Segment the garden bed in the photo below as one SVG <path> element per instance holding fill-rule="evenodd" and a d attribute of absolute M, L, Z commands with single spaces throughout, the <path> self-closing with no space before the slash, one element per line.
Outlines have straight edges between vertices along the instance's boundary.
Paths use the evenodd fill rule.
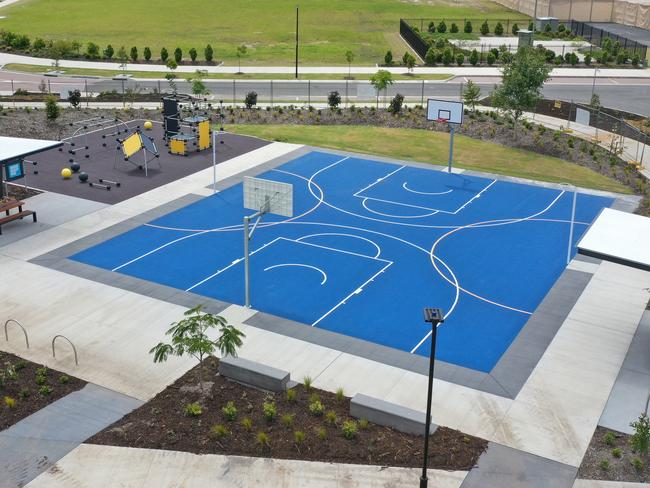
<path fill-rule="evenodd" d="M 422 461 L 423 437 L 401 433 L 392 429 L 357 420 L 349 416 L 350 399 L 341 394 L 336 394 L 299 385 L 290 391 L 295 391 L 295 399 L 291 400 L 285 392 L 273 394 L 232 382 L 217 374 L 218 361 L 212 358 L 206 361 L 209 382 L 204 383 L 205 393 L 199 387 L 199 367 L 195 367 L 147 403 L 87 441 L 96 444 L 143 448 L 176 450 L 200 454 L 208 453 L 343 463 L 419 467 Z M 431 437 L 429 463 L 430 468 L 453 470 L 470 470 L 487 447 L 487 441 L 441 426 Z M 228 420 L 222 409 L 231 401 L 236 409 L 233 420 Z M 320 416 L 311 412 L 316 396 L 324 409 Z M 196 403 L 202 412 L 198 415 L 188 415 L 187 408 Z M 274 420 L 270 421 L 264 416 L 271 410 L 270 404 L 274 405 L 276 411 Z M 343 434 L 346 428 L 350 439 Z M 354 435 L 349 433 L 356 428 Z"/>
<path fill-rule="evenodd" d="M 650 482 L 650 460 L 647 455 L 643 455 L 633 452 L 630 442 L 632 436 L 598 426 L 593 436 L 578 472 L 577 478 L 642 483 Z"/>
<path fill-rule="evenodd" d="M 14 355 L 0 351 L 0 395 L 2 399 L 0 422 L 0 432 L 51 403 L 85 386 L 86 382 L 76 378 L 20 358 Z"/>

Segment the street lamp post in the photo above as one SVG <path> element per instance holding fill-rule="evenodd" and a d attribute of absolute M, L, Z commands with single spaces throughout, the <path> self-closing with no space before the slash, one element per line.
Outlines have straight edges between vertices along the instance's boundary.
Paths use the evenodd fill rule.
<path fill-rule="evenodd" d="M 420 488 L 427 488 L 428 484 L 427 472 L 428 462 L 428 453 L 431 416 L 432 392 L 434 371 L 435 353 L 437 333 L 437 326 L 444 321 L 444 316 L 441 309 L 437 308 L 424 308 L 424 321 L 431 324 L 432 328 L 431 343 L 431 348 L 429 364 L 428 390 L 427 393 L 427 407 L 425 425 L 424 454 L 422 473 L 420 480 Z"/>

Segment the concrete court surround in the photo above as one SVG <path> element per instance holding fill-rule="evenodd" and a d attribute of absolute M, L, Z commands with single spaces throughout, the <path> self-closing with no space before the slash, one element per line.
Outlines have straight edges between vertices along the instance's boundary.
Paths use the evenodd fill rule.
<path fill-rule="evenodd" d="M 31 349 L 27 349 L 16 331 L 10 331 L 10 342 L 0 341 L 1 348 L 145 402 L 194 365 L 192 360 L 178 358 L 154 365 L 147 350 L 162 337 L 170 322 L 180 318 L 186 307 L 57 271 L 28 261 L 189 194 L 208 195 L 212 169 L 207 169 L 120 203 L 100 209 L 0 248 L 0 270 L 11 279 L 0 282 L 0 319 L 16 318 L 28 329 Z M 433 422 L 572 467 L 578 467 L 600 417 L 649 298 L 650 273 L 610 263 L 586 263 L 574 260 L 569 267 L 589 269 L 593 276 L 516 397 L 511 399 L 436 379 L 434 386 Z M 342 386 L 348 396 L 359 392 L 421 411 L 425 409 L 426 376 L 244 324 L 257 312 L 232 305 L 221 312 L 231 322 L 241 327 L 247 337 L 240 356 L 291 372 L 292 378 L 313 377 L 315 386 L 332 391 Z M 286 143 L 274 143 L 219 165 L 219 179 L 225 179 L 301 148 Z M 51 337 L 61 333 L 71 338 L 79 351 L 79 366 L 75 367 L 71 352 L 61 348 L 53 360 L 50 348 Z M 90 480 L 93 465 L 103 461 L 93 456 L 84 466 Z M 33 486 L 58 486 L 39 483 L 39 477 Z"/>

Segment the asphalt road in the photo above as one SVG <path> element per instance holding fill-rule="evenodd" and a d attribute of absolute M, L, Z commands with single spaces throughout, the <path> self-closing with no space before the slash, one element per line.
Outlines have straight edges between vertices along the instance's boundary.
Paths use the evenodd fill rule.
<path fill-rule="evenodd" d="M 256 91 L 260 102 L 281 102 L 301 104 L 324 102 L 331 91 L 338 91 L 345 102 L 354 103 L 369 102 L 375 100 L 375 91 L 368 81 L 300 81 L 236 80 L 206 80 L 207 87 L 216 99 L 222 99 L 224 103 L 241 102 L 248 91 Z M 650 79 L 624 79 L 596 78 L 595 90 L 599 95 L 603 106 L 624 110 L 650 116 Z M 53 92 L 76 88 L 92 92 L 132 90 L 139 92 L 164 91 L 168 89 L 167 81 L 147 80 L 131 80 L 125 83 L 108 79 L 66 77 L 68 78 L 45 78 L 49 90 Z M 399 92 L 412 102 L 428 98 L 459 98 L 462 87 L 467 83 L 467 77 L 457 77 L 448 81 L 396 81 L 387 91 L 387 98 Z M 547 98 L 588 103 L 591 97 L 593 78 L 554 78 L 545 83 L 543 94 Z M 12 91 L 11 80 L 13 80 L 13 90 L 20 88 L 36 91 L 44 78 L 38 75 L 4 72 L 0 72 L 0 91 L 7 92 Z M 473 81 L 479 85 L 483 95 L 487 95 L 500 80 L 496 77 L 472 77 Z M 184 81 L 178 81 L 177 85 L 180 92 L 190 92 L 190 85 Z"/>

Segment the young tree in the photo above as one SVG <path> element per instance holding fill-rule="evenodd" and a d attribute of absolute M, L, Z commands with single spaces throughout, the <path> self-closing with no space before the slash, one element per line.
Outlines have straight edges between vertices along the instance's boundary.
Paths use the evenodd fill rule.
<path fill-rule="evenodd" d="M 341 101 L 341 97 L 338 91 L 333 91 L 328 94 L 328 104 L 331 109 L 335 109 L 340 105 Z"/>
<path fill-rule="evenodd" d="M 465 60 L 465 57 L 463 53 L 461 52 L 456 55 L 456 62 L 458 66 L 462 66 Z"/>
<path fill-rule="evenodd" d="M 467 33 L 472 33 L 473 29 L 473 27 L 471 21 L 467 20 L 464 25 L 464 32 Z"/>
<path fill-rule="evenodd" d="M 463 92 L 463 100 L 465 104 L 473 111 L 480 97 L 480 87 L 471 80 L 468 80 L 467 84 Z"/>
<path fill-rule="evenodd" d="M 217 350 L 224 356 L 237 356 L 237 349 L 243 344 L 244 333 L 233 326 L 229 325 L 224 317 L 203 312 L 201 304 L 183 313 L 185 318 L 178 322 L 173 323 L 171 328 L 165 334 L 171 336 L 171 343 L 160 342 L 149 351 L 154 356 L 154 363 L 166 361 L 171 356 L 183 356 L 187 354 L 198 360 L 201 373 L 201 385 L 202 392 L 204 387 L 203 382 L 205 375 L 204 359 L 214 354 Z M 213 330 L 218 330 L 219 336 L 216 340 L 212 340 L 207 333 Z"/>
<path fill-rule="evenodd" d="M 425 64 L 428 66 L 435 66 L 437 57 L 437 53 L 435 49 L 436 48 L 430 47 L 427 51 L 426 55 L 425 56 Z"/>
<path fill-rule="evenodd" d="M 213 61 L 214 51 L 211 45 L 209 44 L 208 43 L 204 50 L 204 57 L 206 61 L 206 62 L 210 63 Z"/>
<path fill-rule="evenodd" d="M 450 33 L 458 33 L 459 31 L 458 25 L 456 23 L 452 23 L 450 29 Z"/>
<path fill-rule="evenodd" d="M 496 26 L 495 27 L 494 32 L 496 36 L 502 36 L 504 32 L 504 29 L 502 24 L 500 23 L 502 22 L 497 22 Z"/>
<path fill-rule="evenodd" d="M 138 50 L 136 46 L 132 46 L 130 50 L 130 56 L 131 60 L 135 63 L 137 61 L 139 54 L 138 55 Z"/>
<path fill-rule="evenodd" d="M 94 60 L 95 59 L 99 59 L 100 55 L 100 50 L 98 45 L 92 42 L 88 42 L 85 57 L 88 59 Z"/>
<path fill-rule="evenodd" d="M 50 95 L 45 98 L 45 106 L 46 118 L 51 121 L 55 120 L 59 117 L 60 113 L 60 109 L 57 103 L 56 97 Z"/>
<path fill-rule="evenodd" d="M 257 104 L 257 100 L 258 96 L 256 92 L 255 91 L 251 91 L 247 93 L 245 98 L 244 103 L 247 109 L 250 109 Z"/>
<path fill-rule="evenodd" d="M 73 108 L 79 108 L 81 100 L 81 93 L 79 89 L 73 89 L 75 90 L 68 91 L 68 101 Z"/>
<path fill-rule="evenodd" d="M 209 91 L 204 81 L 205 76 L 207 75 L 207 71 L 197 69 L 193 77 L 188 77 L 187 80 L 191 85 L 191 90 L 193 95 L 200 96 L 208 95 Z"/>
<path fill-rule="evenodd" d="M 168 59 L 169 55 L 168 50 L 164 47 L 163 47 L 160 52 L 160 57 L 163 63 L 166 63 Z"/>
<path fill-rule="evenodd" d="M 174 59 L 178 65 L 179 64 L 180 64 L 182 60 L 183 56 L 182 48 L 178 47 L 174 50 Z"/>
<path fill-rule="evenodd" d="M 379 70 L 371 76 L 370 81 L 376 91 L 376 97 L 377 109 L 379 102 L 379 95 L 381 91 L 384 91 L 384 99 L 385 97 L 385 93 L 387 89 L 393 82 L 392 76 L 390 72 L 386 70 Z"/>
<path fill-rule="evenodd" d="M 437 28 L 437 32 L 440 33 L 445 33 L 447 29 L 446 24 L 443 19 L 438 25 Z"/>
<path fill-rule="evenodd" d="M 170 72 L 166 73 L 165 77 L 172 91 L 172 93 L 177 94 L 176 76 L 174 72 L 178 66 L 174 59 L 172 59 L 167 61 L 166 65 Z"/>
<path fill-rule="evenodd" d="M 150 48 L 149 47 L 145 47 L 143 51 L 143 56 L 146 62 L 148 62 L 150 61 L 152 56 L 152 52 Z"/>
<path fill-rule="evenodd" d="M 349 70 L 348 75 L 348 79 L 351 79 L 351 64 L 353 61 L 355 57 L 354 53 L 350 50 L 347 50 L 345 54 L 345 58 L 348 65 Z"/>
<path fill-rule="evenodd" d="M 516 36 L 517 36 L 519 31 L 519 27 L 517 23 L 514 23 L 511 30 L 513 35 Z"/>
<path fill-rule="evenodd" d="M 643 455 L 647 454 L 650 446 L 650 420 L 647 413 L 643 412 L 636 421 L 631 423 L 630 426 L 634 428 L 634 433 L 630 441 L 630 443 L 634 450 L 636 452 Z"/>
<path fill-rule="evenodd" d="M 193 63 L 196 61 L 198 54 L 197 50 L 195 48 L 191 48 L 188 52 L 192 63 Z"/>
<path fill-rule="evenodd" d="M 469 61 L 472 66 L 476 66 L 478 64 L 479 60 L 479 54 L 477 50 L 475 49 L 473 49 L 469 56 Z"/>
<path fill-rule="evenodd" d="M 236 47 L 236 54 L 238 61 L 238 73 L 236 74 L 240 74 L 242 73 L 241 68 L 241 59 L 246 56 L 247 52 L 247 46 L 243 44 Z"/>
<path fill-rule="evenodd" d="M 395 115 L 399 114 L 401 112 L 403 104 L 404 98 L 404 96 L 398 93 L 397 93 L 390 102 L 388 110 Z"/>
<path fill-rule="evenodd" d="M 451 48 L 445 48 L 442 59 L 444 66 L 448 66 L 452 63 L 453 59 L 453 54 Z"/>
<path fill-rule="evenodd" d="M 492 95 L 493 105 L 511 114 L 516 124 L 524 111 L 534 109 L 541 96 L 542 87 L 548 78 L 551 70 L 544 58 L 537 50 L 529 47 L 522 47 L 513 57 L 512 61 L 502 67 L 502 84 L 495 89 Z"/>
<path fill-rule="evenodd" d="M 387 66 L 391 66 L 393 63 L 393 55 L 391 50 L 388 50 L 385 55 L 384 60 L 385 65 Z"/>
<path fill-rule="evenodd" d="M 486 59 L 488 66 L 492 66 L 495 62 L 496 61 L 496 57 L 492 51 L 491 51 L 489 52 L 488 53 Z"/>
<path fill-rule="evenodd" d="M 490 31 L 489 26 L 487 20 L 481 25 L 480 31 L 483 36 L 486 36 Z"/>
<path fill-rule="evenodd" d="M 128 60 L 128 55 L 124 46 L 121 46 L 117 54 L 117 58 L 120 63 L 120 69 L 126 72 Z"/>
<path fill-rule="evenodd" d="M 410 53 L 406 53 L 406 59 L 404 64 L 406 65 L 409 74 L 410 73 L 411 73 L 416 64 L 416 58 L 412 55 Z"/>

